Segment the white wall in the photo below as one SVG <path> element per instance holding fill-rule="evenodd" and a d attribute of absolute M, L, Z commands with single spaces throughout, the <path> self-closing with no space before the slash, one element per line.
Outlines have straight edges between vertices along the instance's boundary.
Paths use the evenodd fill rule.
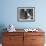
<path fill-rule="evenodd" d="M 46 0 L 19 0 L 21 1 L 17 0 L 0 0 L 0 9 L 1 7 L 0 12 L 1 12 L 0 17 L 0 25 L 3 24 L 6 26 L 10 24 L 12 24 L 17 28 L 23 28 L 21 29 L 26 28 L 30 28 L 28 27 L 32 28 L 30 27 L 34 28 L 41 27 L 46 29 Z M 17 19 L 17 7 L 35 7 L 35 22 L 18 22 Z"/>

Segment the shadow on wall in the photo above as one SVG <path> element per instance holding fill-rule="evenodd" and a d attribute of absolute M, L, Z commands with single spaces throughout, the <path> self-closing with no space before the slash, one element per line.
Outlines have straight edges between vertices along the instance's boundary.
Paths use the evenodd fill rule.
<path fill-rule="evenodd" d="M 2 38 L 3 34 L 1 34 L 7 30 L 5 29 L 4 31 L 4 28 L 6 28 L 4 24 L 0 24 L 0 43 L 2 43 Z"/>

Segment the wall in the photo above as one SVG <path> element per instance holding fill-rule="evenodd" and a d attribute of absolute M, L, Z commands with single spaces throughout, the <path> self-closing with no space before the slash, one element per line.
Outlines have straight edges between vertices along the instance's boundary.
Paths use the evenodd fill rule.
<path fill-rule="evenodd" d="M 0 9 L 1 7 L 0 12 L 1 12 L 0 17 L 0 25 L 3 25 L 3 27 L 6 26 L 10 25 L 8 24 L 12 24 L 17 28 L 30 28 L 28 27 L 32 28 L 30 27 L 35 28 L 39 27 L 46 28 L 46 20 L 45 22 L 46 18 L 46 7 L 45 3 L 46 5 L 46 0 L 19 0 L 21 1 L 17 0 L 0 0 Z M 17 19 L 17 7 L 35 7 L 35 22 L 18 22 Z"/>

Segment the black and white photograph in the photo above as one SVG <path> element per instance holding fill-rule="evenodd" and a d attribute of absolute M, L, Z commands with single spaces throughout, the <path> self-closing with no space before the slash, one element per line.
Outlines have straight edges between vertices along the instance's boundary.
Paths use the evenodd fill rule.
<path fill-rule="evenodd" d="M 17 17 L 18 21 L 26 21 L 24 22 L 28 21 L 26 22 L 31 21 L 29 22 L 34 21 L 35 21 L 35 7 L 18 7 L 17 10 Z"/>

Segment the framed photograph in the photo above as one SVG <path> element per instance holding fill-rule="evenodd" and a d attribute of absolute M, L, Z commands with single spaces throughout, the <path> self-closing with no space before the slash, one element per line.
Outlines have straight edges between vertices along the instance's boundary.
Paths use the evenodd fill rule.
<path fill-rule="evenodd" d="M 31 22 L 35 21 L 35 7 L 18 7 L 17 10 L 17 19 L 18 21 L 27 22 Z"/>

